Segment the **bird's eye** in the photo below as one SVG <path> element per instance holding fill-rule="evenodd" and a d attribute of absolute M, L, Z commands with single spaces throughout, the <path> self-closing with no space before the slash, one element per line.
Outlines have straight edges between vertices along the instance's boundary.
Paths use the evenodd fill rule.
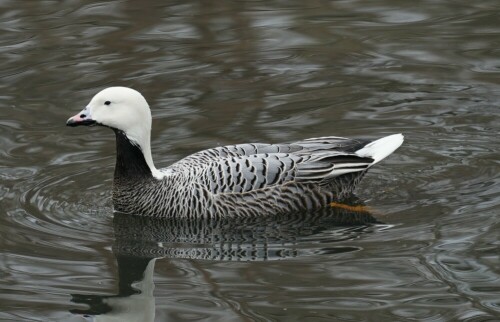
<path fill-rule="evenodd" d="M 109 101 L 105 101 L 104 105 L 105 103 L 105 105 L 109 105 L 112 103 Z"/>

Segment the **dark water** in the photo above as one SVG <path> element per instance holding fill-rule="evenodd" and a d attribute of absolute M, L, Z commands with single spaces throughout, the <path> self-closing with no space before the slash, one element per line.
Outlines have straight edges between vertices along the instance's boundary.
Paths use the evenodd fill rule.
<path fill-rule="evenodd" d="M 499 176 L 500 82 L 500 3 L 496 1 L 215 1 L 71 1 L 0 1 L 0 319 L 8 321 L 82 321 L 88 319 L 126 321 L 206 320 L 216 321 L 500 321 L 500 180 Z M 355 214 L 340 210 L 317 216 L 293 216 L 254 222 L 192 223 L 143 219 L 112 214 L 110 190 L 114 158 L 114 135 L 104 128 L 65 128 L 66 118 L 81 110 L 98 90 L 111 85 L 126 85 L 140 90 L 149 101 L 154 115 L 152 145 L 157 166 L 165 166 L 192 152 L 219 145 L 247 142 L 278 142 L 325 135 L 374 138 L 402 131 L 407 139 L 402 148 L 370 172 L 356 193 L 372 210 L 371 214 Z"/>

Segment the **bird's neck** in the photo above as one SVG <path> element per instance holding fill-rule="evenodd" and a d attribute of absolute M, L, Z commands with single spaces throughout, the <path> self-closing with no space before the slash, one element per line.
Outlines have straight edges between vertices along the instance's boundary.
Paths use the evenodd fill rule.
<path fill-rule="evenodd" d="M 153 170 L 148 162 L 152 164 L 151 149 L 144 149 L 138 144 L 130 140 L 123 131 L 115 130 L 116 140 L 116 153 L 117 151 L 115 170 L 114 176 L 115 180 L 130 179 L 138 179 L 149 178 L 153 177 L 154 165 Z"/>

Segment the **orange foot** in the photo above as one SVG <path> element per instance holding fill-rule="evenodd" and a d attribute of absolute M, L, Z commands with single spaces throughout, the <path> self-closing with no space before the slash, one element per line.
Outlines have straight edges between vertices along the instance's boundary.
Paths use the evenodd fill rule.
<path fill-rule="evenodd" d="M 334 202 L 333 202 L 329 204 L 332 208 L 333 207 L 344 209 L 349 211 L 358 212 L 370 213 L 370 208 L 366 206 L 360 205 L 358 205 L 354 206 L 340 203 Z"/>

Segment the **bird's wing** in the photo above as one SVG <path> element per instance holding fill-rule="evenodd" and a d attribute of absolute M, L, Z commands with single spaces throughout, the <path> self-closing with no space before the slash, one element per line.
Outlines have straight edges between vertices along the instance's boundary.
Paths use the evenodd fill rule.
<path fill-rule="evenodd" d="M 302 156 L 291 153 L 277 153 L 255 154 L 254 155 L 222 158 L 205 166 L 203 171 L 197 175 L 197 182 L 213 194 L 226 193 L 241 193 L 250 191 L 293 182 L 316 182 L 327 181 L 335 177 L 346 173 L 363 171 L 372 163 L 372 159 L 335 151 L 333 152 Z"/>
<path fill-rule="evenodd" d="M 224 193 L 241 193 L 294 182 L 314 182 L 318 184 L 327 184 L 336 177 L 346 174 L 362 172 L 394 151 L 403 141 L 403 135 L 395 134 L 375 141 L 343 138 L 339 137 L 324 137 L 308 139 L 286 144 L 244 144 L 219 147 L 202 151 L 189 156 L 170 166 L 165 171 L 181 172 L 185 178 L 215 194 Z"/>

